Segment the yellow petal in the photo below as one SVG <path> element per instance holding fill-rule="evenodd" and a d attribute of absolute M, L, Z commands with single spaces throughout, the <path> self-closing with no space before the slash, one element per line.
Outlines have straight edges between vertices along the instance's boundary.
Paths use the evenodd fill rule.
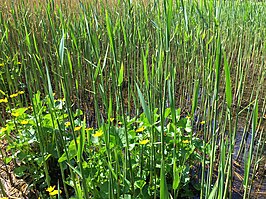
<path fill-rule="evenodd" d="M 205 121 L 201 121 L 200 124 L 203 124 L 201 125 L 205 124 Z"/>
<path fill-rule="evenodd" d="M 19 91 L 18 94 L 22 95 L 22 94 L 26 93 L 23 91 Z"/>
<path fill-rule="evenodd" d="M 115 118 L 110 118 L 110 122 L 113 122 Z"/>
<path fill-rule="evenodd" d="M 0 67 L 3 67 L 4 65 L 4 63 L 0 63 Z"/>

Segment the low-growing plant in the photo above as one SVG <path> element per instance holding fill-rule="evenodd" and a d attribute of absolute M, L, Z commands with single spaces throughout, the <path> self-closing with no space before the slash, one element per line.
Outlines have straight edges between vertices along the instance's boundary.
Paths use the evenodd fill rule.
<path fill-rule="evenodd" d="M 79 193 L 73 191 L 82 186 L 82 181 L 86 181 L 89 197 L 107 198 L 110 193 L 107 188 L 112 180 L 113 194 L 118 198 L 124 195 L 132 195 L 133 191 L 131 187 L 129 175 L 129 168 L 125 166 L 125 150 L 126 146 L 125 127 L 118 116 L 107 121 L 97 128 L 87 127 L 86 122 L 82 120 L 82 110 L 74 110 L 74 124 L 69 121 L 64 99 L 54 99 L 54 108 L 53 113 L 56 118 L 52 117 L 49 107 L 50 100 L 48 95 L 42 100 L 39 92 L 34 95 L 33 107 L 27 107 L 10 109 L 10 118 L 1 129 L 1 136 L 8 141 L 6 150 L 10 155 L 5 156 L 5 163 L 15 162 L 16 166 L 14 171 L 17 177 L 21 178 L 30 175 L 31 186 L 36 188 L 44 195 L 49 193 L 53 195 L 57 189 L 47 189 L 51 186 L 55 186 L 58 182 L 61 187 L 62 196 L 67 193 L 62 192 L 64 183 L 71 197 L 78 197 L 78 193 L 84 197 L 84 192 Z M 176 124 L 173 123 L 170 109 L 166 109 L 165 117 L 167 121 L 164 127 L 160 127 L 160 116 L 155 108 L 153 112 L 154 124 L 150 124 L 144 112 L 138 117 L 131 118 L 127 117 L 126 126 L 129 144 L 129 149 L 134 177 L 134 193 L 136 197 L 145 198 L 153 196 L 160 188 L 159 176 L 160 166 L 160 145 L 165 144 L 165 171 L 167 186 L 170 193 L 175 189 L 182 195 L 188 197 L 191 190 L 197 191 L 198 186 L 195 178 L 191 175 L 191 171 L 200 165 L 203 149 L 201 140 L 193 135 L 190 117 L 181 117 L 179 108 L 176 115 Z M 155 151 L 155 169 L 151 163 L 151 147 L 153 143 Z M 165 141 L 161 144 L 159 135 L 162 128 L 164 131 Z M 150 170 L 156 170 L 156 179 L 151 178 Z M 48 178 L 46 177 L 44 164 L 48 166 Z M 75 173 L 75 177 L 71 178 L 70 169 Z M 75 125 L 73 133 L 70 125 Z M 174 149 L 177 159 L 173 158 Z M 150 131 L 154 131 L 153 138 Z M 79 146 L 82 141 L 82 150 Z M 61 171 L 59 164 L 63 165 Z M 64 172 L 64 180 L 61 172 Z M 75 139 L 72 134 L 75 133 Z"/>

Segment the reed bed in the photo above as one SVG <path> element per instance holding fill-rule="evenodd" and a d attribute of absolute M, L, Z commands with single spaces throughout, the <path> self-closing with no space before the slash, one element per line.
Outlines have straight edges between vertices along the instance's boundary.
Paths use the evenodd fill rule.
<path fill-rule="evenodd" d="M 231 198 L 237 197 L 250 198 L 265 194 L 265 177 L 262 170 L 265 164 L 266 118 L 265 45 L 266 27 L 265 3 L 253 1 L 187 1 L 183 0 L 145 1 L 58 1 L 49 0 L 36 3 L 32 1 L 4 1 L 0 7 L 0 107 L 3 113 L 0 117 L 1 139 L 7 143 L 0 153 L 5 166 L 13 165 L 15 175 L 20 179 L 28 175 L 28 190 L 35 190 L 34 195 L 23 197 L 58 198 Z M 3 185 L 0 180 L 0 193 L 4 197 L 9 196 Z"/>

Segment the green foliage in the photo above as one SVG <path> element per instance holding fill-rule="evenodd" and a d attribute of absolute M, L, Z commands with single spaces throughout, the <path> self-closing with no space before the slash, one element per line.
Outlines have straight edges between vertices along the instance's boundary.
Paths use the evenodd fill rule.
<path fill-rule="evenodd" d="M 16 160 L 19 161 L 19 166 L 15 170 L 16 177 L 22 177 L 29 174 L 34 181 L 35 186 L 43 184 L 45 180 L 41 169 L 46 162 L 49 170 L 58 166 L 57 162 L 63 164 L 64 171 L 72 170 L 80 178 L 75 178 L 76 182 L 71 181 L 70 176 L 66 176 L 66 184 L 75 189 L 75 185 L 80 186 L 81 181 L 85 181 L 88 188 L 89 195 L 96 197 L 107 198 L 109 194 L 108 189 L 109 173 L 113 176 L 115 191 L 125 194 L 132 194 L 129 179 L 125 178 L 122 171 L 127 172 L 128 168 L 124 168 L 124 150 L 126 146 L 126 140 L 124 132 L 127 127 L 133 172 L 135 177 L 134 185 L 136 193 L 139 197 L 150 197 L 154 194 L 154 190 L 149 187 L 149 181 L 150 171 L 149 164 L 151 156 L 151 136 L 150 125 L 154 126 L 155 132 L 159 134 L 162 128 L 158 125 L 160 121 L 160 116 L 156 113 L 157 109 L 153 110 L 154 124 L 151 125 L 147 117 L 144 113 L 137 118 L 128 119 L 126 126 L 115 124 L 113 119 L 111 124 L 105 123 L 97 129 L 89 128 L 85 128 L 86 121 L 82 121 L 80 117 L 83 114 L 77 109 L 74 122 L 74 132 L 72 132 L 66 111 L 64 99 L 54 99 L 55 106 L 53 112 L 56 116 L 57 123 L 53 125 L 54 121 L 52 116 L 48 109 L 50 99 L 47 95 L 44 100 L 40 100 L 40 93 L 37 93 L 34 98 L 34 108 L 21 108 L 13 109 L 12 114 L 17 112 L 20 116 L 13 116 L 6 124 L 6 131 L 1 131 L 4 138 L 10 140 L 6 151 L 14 154 L 11 159 L 6 158 L 6 163 Z M 201 162 L 202 154 L 202 142 L 198 139 L 191 136 L 191 123 L 189 118 L 177 118 L 177 126 L 173 124 L 170 109 L 167 109 L 165 116 L 169 121 L 164 128 L 166 160 L 165 158 L 166 193 L 171 191 L 172 178 L 176 178 L 173 187 L 176 190 L 185 190 L 185 187 L 190 185 L 191 178 L 190 171 L 195 165 Z M 154 142 L 154 148 L 156 151 L 155 163 L 156 169 L 160 169 L 160 152 L 159 142 Z M 109 146 L 109 154 L 114 158 L 112 162 L 108 162 L 106 158 L 107 150 L 105 136 L 110 135 Z M 175 150 L 178 158 L 173 162 L 173 150 Z M 40 147 L 44 147 L 45 152 L 42 157 L 40 153 Z M 157 179 L 155 183 L 155 187 L 160 188 L 160 183 Z M 174 142 L 173 139 L 175 133 L 179 139 Z M 117 184 L 119 179 L 123 179 L 123 183 Z M 76 133 L 76 140 L 71 134 Z M 61 136 L 57 135 L 62 133 L 62 139 L 57 139 Z M 38 112 L 35 116 L 32 109 Z M 61 179 L 51 179 L 54 182 Z M 55 174 L 49 173 L 51 178 Z M 173 163 L 175 169 L 171 170 Z M 42 130 L 45 134 L 38 132 Z M 77 164 L 80 160 L 82 164 Z M 55 142 L 59 142 L 56 146 Z M 172 147 L 176 144 L 176 148 Z M 57 154 L 61 154 L 60 158 Z"/>

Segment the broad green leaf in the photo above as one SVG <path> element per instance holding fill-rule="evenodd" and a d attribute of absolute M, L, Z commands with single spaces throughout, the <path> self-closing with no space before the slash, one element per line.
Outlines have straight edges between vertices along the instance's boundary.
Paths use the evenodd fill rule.
<path fill-rule="evenodd" d="M 68 148 L 68 150 L 67 151 L 69 160 L 73 159 L 77 154 L 77 152 L 75 142 L 76 141 L 72 140 L 69 145 Z M 60 163 L 67 160 L 67 155 L 65 151 L 64 154 L 59 158 L 58 162 Z M 78 139 L 76 140 L 78 145 L 79 145 L 80 140 L 80 136 L 76 138 Z"/>
<path fill-rule="evenodd" d="M 152 123 L 151 118 L 150 110 L 148 108 L 144 99 L 144 97 L 137 84 L 136 85 L 137 89 L 139 98 L 143 109 L 144 109 L 144 112 L 148 120 L 149 124 L 150 124 Z"/>
<path fill-rule="evenodd" d="M 231 86 L 230 71 L 227 60 L 226 55 L 224 52 L 224 69 L 225 73 L 226 87 L 226 99 L 229 110 L 230 109 L 232 104 L 232 90 Z"/>
<path fill-rule="evenodd" d="M 124 66 L 122 62 L 121 67 L 119 72 L 118 85 L 118 86 L 122 86 L 121 85 L 123 81 L 124 69 Z"/>

